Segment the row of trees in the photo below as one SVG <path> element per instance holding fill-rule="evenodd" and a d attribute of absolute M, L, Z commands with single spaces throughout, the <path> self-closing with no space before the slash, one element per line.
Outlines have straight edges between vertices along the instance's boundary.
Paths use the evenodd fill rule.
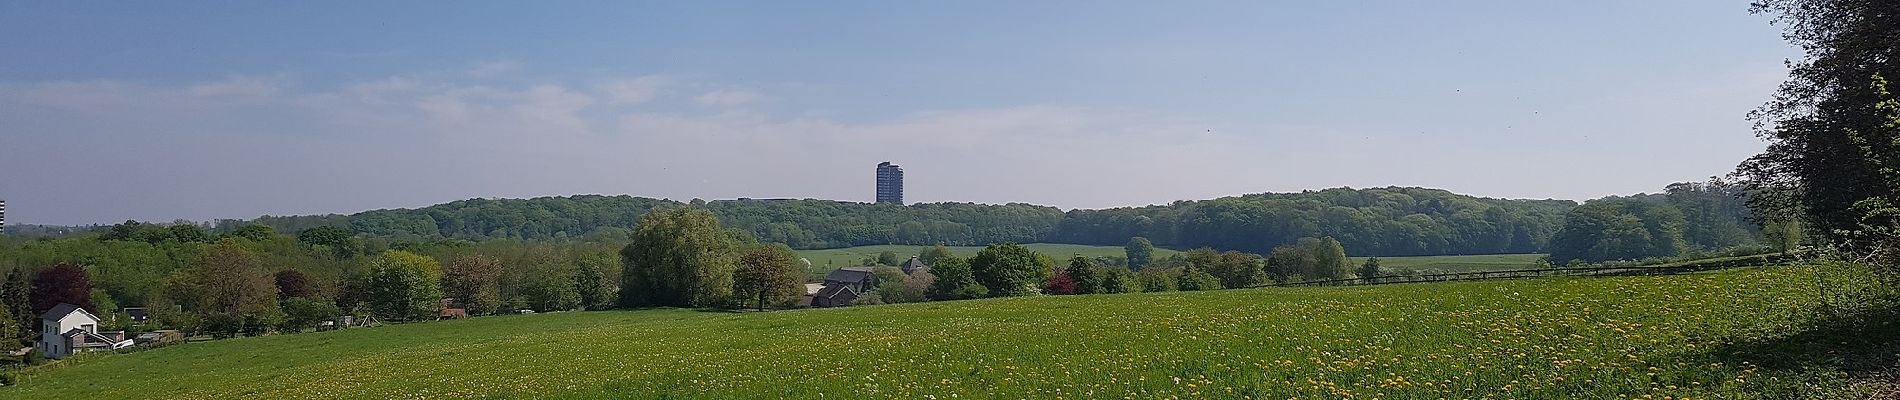
<path fill-rule="evenodd" d="M 868 303 L 896 303 L 933 300 L 951 300 L 1044 294 L 1053 295 L 1210 290 L 1254 287 L 1269 283 L 1344 278 L 1353 272 L 1339 242 L 1331 238 L 1302 238 L 1294 243 L 1275 247 L 1272 257 L 1232 250 L 1223 252 L 1202 248 L 1157 259 L 1152 258 L 1153 248 L 1145 238 L 1136 237 L 1129 240 L 1125 257 L 1073 257 L 1060 266 L 1049 256 L 1015 244 L 990 245 L 969 259 L 958 258 L 942 246 L 924 248 L 917 257 L 932 267 L 926 272 L 906 275 L 891 267 L 879 267 L 876 273 L 882 282 L 872 294 L 859 300 Z"/>
<path fill-rule="evenodd" d="M 38 313 L 60 302 L 75 303 L 113 321 L 119 305 L 147 307 L 156 322 L 141 328 L 167 327 L 221 335 L 307 329 L 319 322 L 347 314 L 398 320 L 434 317 L 446 297 L 477 315 L 519 309 L 546 311 L 611 307 L 618 289 L 619 264 L 615 244 L 575 241 L 449 240 L 411 241 L 361 237 L 331 226 L 317 226 L 288 236 L 261 225 L 219 230 L 188 224 L 151 224 L 128 222 L 89 236 L 33 239 L 0 236 L 0 267 L 13 276 L 0 290 L 51 290 L 54 286 L 74 295 L 33 294 L 1 299 L 8 324 L 2 331 L 32 335 Z M 64 283 L 55 286 L 24 284 L 26 279 Z"/>
<path fill-rule="evenodd" d="M 1763 248 L 1785 250 L 1800 239 L 1800 225 L 1786 221 L 1768 221 L 1771 229 L 1764 229 L 1746 202 L 1750 194 L 1742 185 L 1717 179 L 1701 183 L 1681 183 L 1670 185 L 1663 194 L 1605 198 L 1588 202 L 1567 213 L 1564 225 L 1549 244 L 1550 260 L 1559 266 L 1573 261 L 1591 262 L 1669 258 L 1726 250 Z"/>
<path fill-rule="evenodd" d="M 349 237 L 396 242 L 430 242 L 444 237 L 487 242 L 492 239 L 618 241 L 630 235 L 642 215 L 654 210 L 690 206 L 710 211 L 724 227 L 744 231 L 762 242 L 785 244 L 794 248 L 830 248 L 877 244 L 952 245 L 1047 242 L 1117 246 L 1132 236 L 1147 237 L 1156 245 L 1178 248 L 1207 247 L 1261 253 L 1301 237 L 1333 236 L 1360 255 L 1418 255 L 1540 252 L 1576 203 L 1557 200 L 1509 200 L 1478 198 L 1432 189 L 1394 187 L 1365 189 L 1340 188 L 1296 193 L 1266 193 L 1144 207 L 1062 211 L 1052 207 L 1018 204 L 927 203 L 901 206 L 818 200 L 737 200 L 677 202 L 639 197 L 590 195 L 525 199 L 471 199 L 415 209 L 374 210 L 352 215 L 268 216 L 249 221 L 227 220 L 194 234 L 185 224 L 151 225 L 176 231 L 141 229 L 107 232 L 112 238 L 159 243 L 169 240 L 200 241 L 258 224 L 291 233 L 327 227 L 337 232 L 320 232 L 338 240 L 338 252 L 371 252 L 375 249 L 349 249 Z"/>

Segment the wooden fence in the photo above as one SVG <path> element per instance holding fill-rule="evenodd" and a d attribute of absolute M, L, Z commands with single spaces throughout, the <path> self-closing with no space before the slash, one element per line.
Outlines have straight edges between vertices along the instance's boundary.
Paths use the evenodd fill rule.
<path fill-rule="evenodd" d="M 1611 267 L 1551 268 L 1467 272 L 1397 276 L 1381 276 L 1369 279 L 1353 278 L 1297 282 L 1261 285 L 1267 287 L 1334 286 L 1391 284 L 1401 283 L 1467 281 L 1532 278 L 1562 276 L 1613 276 L 1636 275 L 1664 275 L 1779 264 L 1795 260 L 1798 256 L 1794 254 L 1775 254 L 1751 256 L 1709 259 L 1650 265 Z"/>

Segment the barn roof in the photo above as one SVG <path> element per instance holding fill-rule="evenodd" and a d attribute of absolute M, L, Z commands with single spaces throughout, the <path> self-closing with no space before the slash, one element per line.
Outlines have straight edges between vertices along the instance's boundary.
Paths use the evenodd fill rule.
<path fill-rule="evenodd" d="M 85 310 L 80 306 L 68 303 L 60 303 L 41 315 L 42 320 L 58 320 L 76 311 L 83 313 L 97 321 L 98 317 Z"/>
<path fill-rule="evenodd" d="M 872 276 L 872 267 L 845 267 L 833 271 L 824 277 L 824 281 L 851 282 L 860 282 Z"/>
<path fill-rule="evenodd" d="M 923 269 L 927 270 L 929 266 L 921 262 L 918 258 L 913 256 L 901 266 L 902 271 L 908 274 L 919 269 Z"/>
<path fill-rule="evenodd" d="M 814 297 L 832 299 L 844 298 L 848 299 L 857 297 L 857 293 L 847 285 L 832 285 L 820 290 Z"/>

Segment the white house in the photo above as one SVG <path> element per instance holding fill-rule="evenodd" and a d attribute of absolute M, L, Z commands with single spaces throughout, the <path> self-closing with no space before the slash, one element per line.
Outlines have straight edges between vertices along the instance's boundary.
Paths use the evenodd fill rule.
<path fill-rule="evenodd" d="M 40 352 L 47 358 L 59 359 L 80 351 L 119 349 L 133 345 L 134 341 L 126 338 L 124 331 L 99 332 L 97 328 L 100 322 L 98 317 L 76 305 L 61 303 L 42 315 L 42 336 L 38 344 Z"/>

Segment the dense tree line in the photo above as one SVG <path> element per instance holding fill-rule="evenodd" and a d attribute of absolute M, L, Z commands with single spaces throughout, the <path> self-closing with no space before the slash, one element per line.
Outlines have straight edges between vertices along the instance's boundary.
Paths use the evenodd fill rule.
<path fill-rule="evenodd" d="M 1561 200 L 1499 200 L 1458 195 L 1441 189 L 1395 188 L 1362 189 L 1339 188 L 1297 193 L 1266 193 L 1145 207 L 1070 211 L 1052 242 L 1121 246 L 1132 236 L 1146 237 L 1156 245 L 1179 248 L 1204 247 L 1262 253 L 1304 237 L 1333 236 L 1355 255 L 1423 255 L 1518 253 L 1540 252 L 1559 226 L 1564 213 L 1577 204 Z"/>
<path fill-rule="evenodd" d="M 1755 2 L 1754 12 L 1774 15 L 1785 39 L 1803 50 L 1804 57 L 1789 62 L 1790 74 L 1774 98 L 1750 115 L 1756 121 L 1757 135 L 1770 143 L 1765 151 L 1741 164 L 1737 173 L 1752 192 L 1750 202 L 1770 225 L 1769 234 L 1777 247 L 1786 247 L 1790 225 L 1806 225 L 1822 244 L 1836 244 L 1858 253 L 1881 255 L 1891 265 L 1900 251 L 1900 221 L 1900 96 L 1892 83 L 1900 74 L 1900 2 L 1864 0 L 1764 0 Z"/>
<path fill-rule="evenodd" d="M 1444 190 L 1393 187 L 1368 189 L 1341 188 L 1295 193 L 1265 193 L 1199 201 L 1180 201 L 1164 206 L 1062 211 L 1052 207 L 1018 204 L 927 203 L 904 206 L 819 200 L 750 199 L 692 202 L 713 214 L 724 227 L 745 231 L 762 242 L 781 243 L 797 249 L 831 248 L 881 244 L 964 245 L 1044 242 L 1123 246 L 1130 237 L 1147 237 L 1152 245 L 1176 248 L 1204 247 L 1262 253 L 1302 237 L 1333 236 L 1355 255 L 1414 255 L 1541 252 L 1575 202 L 1558 200 L 1501 200 L 1458 195 Z M 642 215 L 655 209 L 687 205 L 667 200 L 622 196 L 585 195 L 526 199 L 470 199 L 415 209 L 374 210 L 353 215 L 267 216 L 251 221 L 220 221 L 210 233 L 225 233 L 250 225 L 266 225 L 285 232 L 299 232 L 330 226 L 346 236 L 414 241 L 453 238 L 479 241 L 493 239 L 542 240 L 577 239 L 598 241 L 626 237 Z"/>
<path fill-rule="evenodd" d="M 130 222 L 100 229 L 96 234 L 62 238 L 0 236 L 0 270 L 6 271 L 0 289 L 0 330 L 25 339 L 37 330 L 38 314 L 59 303 L 73 303 L 108 319 L 106 329 L 169 328 L 224 337 L 273 331 L 296 333 L 344 314 L 390 321 L 432 319 L 443 306 L 466 307 L 475 315 L 522 309 L 548 311 L 611 307 L 618 288 L 619 261 L 615 251 L 626 239 L 615 242 L 490 240 L 479 242 L 456 239 L 404 240 L 358 236 L 332 226 L 317 226 L 295 234 L 281 233 L 267 226 L 251 225 L 220 231 L 189 223 L 157 224 Z M 154 323 L 133 328 L 119 307 L 147 307 Z"/>
<path fill-rule="evenodd" d="M 1562 265 L 1574 261 L 1590 262 L 1670 258 L 1728 250 L 1746 250 L 1760 247 L 1764 241 L 1763 229 L 1746 203 L 1747 190 L 1741 185 L 1716 179 L 1700 183 L 1681 183 L 1669 185 L 1663 194 L 1648 194 L 1625 197 L 1612 197 L 1590 201 L 1570 211 L 1566 216 L 1564 225 L 1551 241 L 1548 249 L 1552 263 Z"/>

